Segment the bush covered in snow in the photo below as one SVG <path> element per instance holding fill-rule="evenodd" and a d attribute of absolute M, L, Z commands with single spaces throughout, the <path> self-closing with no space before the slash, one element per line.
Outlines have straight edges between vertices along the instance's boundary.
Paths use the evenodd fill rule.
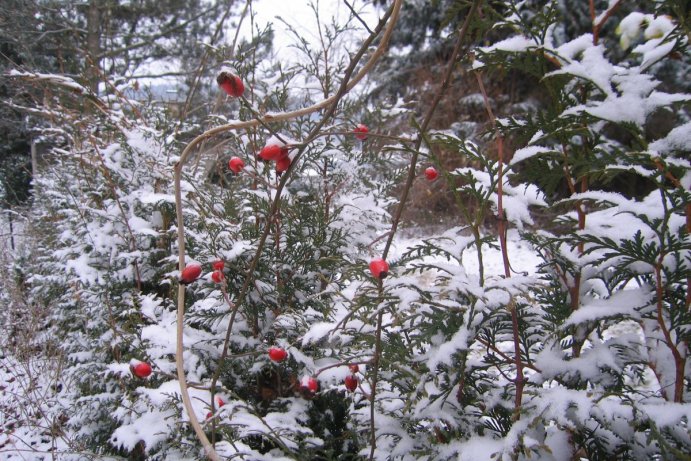
<path fill-rule="evenodd" d="M 470 460 L 523 459 L 683 459 L 691 450 L 691 366 L 687 357 L 691 320 L 691 222 L 688 95 L 667 76 L 688 73 L 687 25 L 661 11 L 617 12 L 618 1 L 592 13 L 592 32 L 571 36 L 562 23 L 558 2 L 496 3 L 453 7 L 472 26 L 449 32 L 456 45 L 435 90 L 442 99 L 458 60 L 467 64 L 463 71 L 477 76 L 478 87 L 468 93 L 488 111 L 488 131 L 482 139 L 467 139 L 451 131 L 428 129 L 436 102 L 421 117 L 400 100 L 390 106 L 366 104 L 368 91 L 355 85 L 384 50 L 402 3 L 395 0 L 360 46 L 348 42 L 349 28 L 323 24 L 322 51 L 301 42 L 302 61 L 286 70 L 266 48 L 266 35 L 239 45 L 233 65 L 222 70 L 243 79 L 245 92 L 226 99 L 204 121 L 176 123 L 159 107 L 129 101 L 120 93 L 105 99 L 66 77 L 34 74 L 14 76 L 70 89 L 69 100 L 46 98 L 40 110 L 52 116 L 41 134 L 54 145 L 34 183 L 34 197 L 25 228 L 29 237 L 6 264 L 1 316 L 13 335 L 2 340 L 0 456 L 7 459 L 337 459 Z M 430 184 L 445 181 L 460 212 L 456 224 L 438 233 L 401 238 L 397 229 L 412 183 Z M 532 75 L 544 96 L 535 109 L 496 119 L 484 86 L 494 73 L 508 70 Z M 446 171 L 436 155 L 441 150 L 466 158 L 468 166 Z M 651 134 L 649 121 L 662 112 L 672 120 L 662 134 Z M 501 37 L 461 59 L 463 47 L 484 37 Z M 201 265 L 201 274 L 181 275 L 191 264 Z M 232 156 L 243 160 L 236 173 L 227 166 Z M 391 130 L 413 120 L 405 133 Z M 435 166 L 439 177 L 422 172 Z M 330 52 L 346 45 L 349 53 Z"/>

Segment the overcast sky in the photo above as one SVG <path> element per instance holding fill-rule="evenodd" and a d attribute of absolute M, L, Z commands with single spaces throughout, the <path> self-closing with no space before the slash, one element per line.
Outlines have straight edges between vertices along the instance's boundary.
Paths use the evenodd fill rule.
<path fill-rule="evenodd" d="M 293 26 L 306 39 L 312 43 L 318 43 L 317 21 L 310 5 L 312 3 L 318 6 L 321 23 L 330 23 L 333 16 L 341 24 L 348 19 L 350 12 L 343 0 L 254 0 L 251 5 L 256 14 L 256 22 L 260 24 L 273 23 L 274 29 L 276 33 L 274 45 L 274 49 L 282 56 L 288 51 L 289 44 L 295 41 L 287 31 L 286 26 L 276 17 L 280 17 L 285 21 Z M 371 3 L 360 0 L 349 0 L 350 4 L 361 13 L 362 18 L 372 27 L 376 24 L 378 16 Z M 250 23 L 246 19 L 241 30 L 243 35 L 248 35 L 250 31 Z M 357 22 L 357 27 L 365 33 L 364 28 Z"/>

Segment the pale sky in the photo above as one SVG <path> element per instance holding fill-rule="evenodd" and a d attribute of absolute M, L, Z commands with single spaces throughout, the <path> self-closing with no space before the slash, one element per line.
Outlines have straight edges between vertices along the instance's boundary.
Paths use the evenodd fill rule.
<path fill-rule="evenodd" d="M 252 0 L 252 6 L 256 15 L 256 22 L 260 24 L 273 23 L 275 32 L 274 49 L 282 56 L 286 53 L 290 54 L 288 45 L 294 41 L 293 36 L 287 32 L 287 27 L 276 18 L 280 17 L 294 27 L 308 41 L 315 44 L 319 43 L 315 16 L 310 4 L 313 3 L 318 6 L 321 23 L 331 23 L 331 17 L 335 17 L 340 24 L 348 19 L 350 12 L 343 0 Z M 378 19 L 378 15 L 371 3 L 360 0 L 349 0 L 349 2 L 368 24 L 371 29 L 375 26 Z M 246 18 L 241 30 L 243 35 L 250 34 L 250 23 Z M 354 23 L 364 36 L 366 32 L 360 22 Z M 351 37 L 355 39 L 360 37 Z"/>

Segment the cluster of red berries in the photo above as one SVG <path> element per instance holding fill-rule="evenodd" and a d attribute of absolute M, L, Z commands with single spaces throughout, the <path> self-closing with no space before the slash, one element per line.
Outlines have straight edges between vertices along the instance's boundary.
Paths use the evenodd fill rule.
<path fill-rule="evenodd" d="M 259 158 L 265 161 L 276 161 L 276 166 L 275 168 L 277 173 L 282 173 L 290 168 L 291 161 L 288 147 L 278 144 L 272 143 L 264 146 L 261 150 L 258 155 Z"/>
<path fill-rule="evenodd" d="M 217 260 L 212 263 L 212 267 L 214 270 L 211 276 L 213 282 L 218 283 L 222 283 L 225 279 L 223 272 L 224 266 L 224 260 Z"/>
<path fill-rule="evenodd" d="M 200 276 L 202 272 L 202 265 L 195 263 L 191 263 L 186 266 L 181 273 L 180 280 L 180 284 L 189 284 L 197 280 Z M 224 261 L 220 260 L 212 262 L 213 273 L 212 271 L 211 279 L 216 283 L 222 283 L 225 279 L 223 272 L 224 266 Z"/>
<path fill-rule="evenodd" d="M 225 405 L 225 401 L 220 397 L 217 397 L 218 408 L 220 408 L 224 406 Z M 211 411 L 207 413 L 206 418 L 207 420 L 212 418 L 213 417 L 213 413 Z"/>
<path fill-rule="evenodd" d="M 305 396 L 309 397 L 313 396 L 319 390 L 319 383 L 316 378 L 306 375 L 300 381 L 300 390 Z M 274 346 L 269 348 L 268 353 L 269 359 L 274 362 L 279 363 L 283 361 L 287 358 L 288 354 L 284 348 Z"/>

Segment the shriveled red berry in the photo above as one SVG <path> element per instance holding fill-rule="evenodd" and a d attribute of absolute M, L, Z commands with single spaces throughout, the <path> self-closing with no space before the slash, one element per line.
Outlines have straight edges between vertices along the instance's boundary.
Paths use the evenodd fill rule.
<path fill-rule="evenodd" d="M 237 157 L 232 157 L 229 161 L 228 166 L 231 171 L 237 174 L 238 173 L 245 167 L 245 163 L 244 162 L 241 158 Z"/>
<path fill-rule="evenodd" d="M 371 260 L 369 264 L 369 268 L 373 276 L 378 279 L 383 279 L 388 275 L 389 269 L 389 265 L 384 259 L 380 258 L 376 258 Z"/>
<path fill-rule="evenodd" d="M 202 267 L 198 264 L 194 263 L 186 266 L 182 271 L 180 279 L 180 283 L 184 284 L 188 284 L 194 282 L 200 276 L 202 272 Z"/>
<path fill-rule="evenodd" d="M 358 378 L 354 375 L 353 374 L 346 376 L 346 377 L 344 381 L 345 386 L 348 391 L 353 392 L 356 390 L 359 383 L 359 382 Z"/>
<path fill-rule="evenodd" d="M 285 349 L 278 347 L 273 347 L 269 348 L 268 353 L 270 359 L 275 362 L 281 362 L 287 358 L 287 352 Z"/>
<path fill-rule="evenodd" d="M 243 95 L 245 87 L 240 77 L 231 72 L 227 71 L 222 71 L 217 77 L 217 82 L 220 87 L 230 96 L 235 97 L 239 97 Z"/>
<path fill-rule="evenodd" d="M 145 362 L 140 361 L 136 360 L 132 360 L 130 363 L 130 369 L 133 375 L 139 378 L 144 379 L 151 375 L 152 371 L 151 365 Z"/>
<path fill-rule="evenodd" d="M 317 392 L 319 388 L 319 384 L 318 380 L 313 377 L 309 376 L 304 376 L 301 380 L 300 385 L 301 389 L 308 391 L 313 394 Z"/>
<path fill-rule="evenodd" d="M 275 169 L 277 173 L 283 173 L 283 172 L 287 171 L 290 166 L 291 162 L 290 157 L 286 156 L 277 160 Z"/>
<path fill-rule="evenodd" d="M 208 412 L 206 416 L 206 418 L 207 420 L 212 418 L 213 417 L 213 413 L 212 412 Z"/>
<path fill-rule="evenodd" d="M 434 167 L 430 166 L 431 167 L 426 168 L 424 173 L 425 173 L 426 178 L 431 181 L 435 180 L 438 176 L 438 172 L 437 171 Z"/>
<path fill-rule="evenodd" d="M 218 270 L 222 271 L 224 268 L 225 264 L 223 260 L 218 260 L 213 262 L 212 263 L 212 267 L 214 270 Z"/>
<path fill-rule="evenodd" d="M 358 364 L 350 364 L 349 366 L 350 372 L 354 374 L 358 372 L 359 371 L 359 367 Z"/>
<path fill-rule="evenodd" d="M 285 146 L 281 146 L 274 144 L 270 144 L 263 147 L 260 152 L 259 155 L 260 158 L 266 161 L 276 161 L 280 159 L 288 156 L 288 150 Z"/>
<path fill-rule="evenodd" d="M 219 283 L 223 282 L 225 277 L 224 276 L 223 272 L 219 270 L 214 270 L 211 276 L 213 282 L 218 283 Z"/>
<path fill-rule="evenodd" d="M 225 401 L 220 397 L 217 397 L 217 401 L 218 405 L 219 408 L 224 406 L 225 405 Z"/>
<path fill-rule="evenodd" d="M 362 124 L 358 124 L 353 131 L 354 131 L 356 139 L 363 140 L 367 139 L 368 128 L 366 125 Z"/>

